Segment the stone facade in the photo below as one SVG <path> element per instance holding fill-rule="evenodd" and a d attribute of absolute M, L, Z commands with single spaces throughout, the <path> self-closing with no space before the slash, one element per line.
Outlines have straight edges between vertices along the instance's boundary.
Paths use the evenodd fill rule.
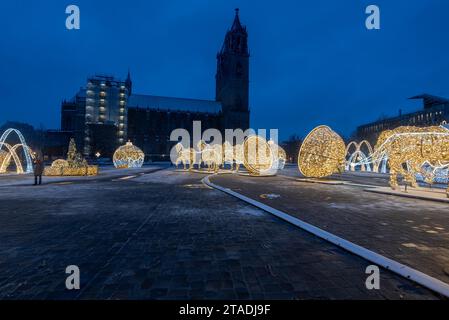
<path fill-rule="evenodd" d="M 215 100 L 206 100 L 165 97 L 132 93 L 132 82 L 129 72 L 126 80 L 122 81 L 106 76 L 98 76 L 88 79 L 86 88 L 82 88 L 72 100 L 63 102 L 61 108 L 61 129 L 65 131 L 72 131 L 77 143 L 86 157 L 92 157 L 98 152 L 105 156 L 110 156 L 110 145 L 101 146 L 100 141 L 115 140 L 117 145 L 124 144 L 126 139 L 130 139 L 133 143 L 144 151 L 147 156 L 153 159 L 162 159 L 167 157 L 173 144 L 170 140 L 170 132 L 178 127 L 192 132 L 193 121 L 201 121 L 202 130 L 213 128 L 217 129 L 224 133 L 224 129 L 235 129 L 239 128 L 245 130 L 249 128 L 249 64 L 248 35 L 245 27 L 241 24 L 237 8 L 234 21 L 231 28 L 226 34 L 222 48 L 217 55 L 216 94 Z M 95 137 L 100 132 L 109 132 L 115 136 L 107 137 Z M 101 125 L 108 126 L 116 126 L 116 130 L 101 130 Z"/>
<path fill-rule="evenodd" d="M 425 94 L 411 97 L 410 99 L 419 99 L 423 100 L 423 109 L 418 111 L 406 114 L 401 114 L 396 117 L 391 117 L 379 120 L 374 122 L 359 126 L 356 132 L 356 136 L 358 140 L 367 140 L 374 146 L 378 137 L 382 131 L 392 129 L 401 126 L 416 126 L 420 127 L 429 126 L 441 125 L 449 122 L 449 99 Z"/>

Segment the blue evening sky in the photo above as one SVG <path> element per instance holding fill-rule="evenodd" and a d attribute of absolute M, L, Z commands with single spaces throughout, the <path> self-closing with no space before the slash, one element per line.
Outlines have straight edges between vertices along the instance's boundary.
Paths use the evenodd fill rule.
<path fill-rule="evenodd" d="M 136 93 L 208 99 L 214 99 L 216 56 L 226 31 L 231 25 L 236 7 L 240 8 L 241 20 L 248 28 L 251 54 L 250 89 L 251 125 L 255 128 L 278 128 L 283 139 L 294 133 L 303 136 L 316 125 L 328 124 L 343 135 L 349 135 L 357 125 L 377 119 L 381 114 L 396 115 L 400 107 L 406 112 L 418 109 L 421 104 L 406 99 L 423 92 L 449 97 L 449 0 L 376 0 L 254 1 L 218 0 L 114 1 L 110 0 L 32 1 L 4 0 L 0 7 L 0 124 L 9 119 L 59 129 L 61 100 L 72 97 L 90 74 L 105 73 L 124 78 L 130 67 Z M 365 27 L 365 7 L 374 3 L 381 8 L 381 31 L 368 31 Z M 71 32 L 65 28 L 65 7 L 70 4 L 79 5 L 81 12 L 81 30 Z"/>

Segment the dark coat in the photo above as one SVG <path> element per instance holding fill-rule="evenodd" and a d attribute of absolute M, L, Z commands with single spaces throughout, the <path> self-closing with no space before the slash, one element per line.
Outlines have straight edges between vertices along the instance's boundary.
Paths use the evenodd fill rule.
<path fill-rule="evenodd" d="M 44 164 L 42 160 L 38 159 L 34 161 L 33 168 L 34 174 L 35 176 L 39 176 L 43 174 L 44 168 Z"/>

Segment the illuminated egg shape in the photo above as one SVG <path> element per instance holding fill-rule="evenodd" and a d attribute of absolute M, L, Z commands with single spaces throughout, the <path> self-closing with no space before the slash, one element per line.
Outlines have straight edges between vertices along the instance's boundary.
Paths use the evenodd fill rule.
<path fill-rule="evenodd" d="M 69 164 L 67 160 L 63 159 L 56 159 L 58 160 L 54 160 L 51 165 L 52 168 L 61 169 L 59 168 L 69 167 Z"/>
<path fill-rule="evenodd" d="M 135 146 L 129 141 L 125 145 L 121 146 L 114 152 L 113 159 L 114 166 L 117 168 L 138 168 L 142 167 L 144 160 L 145 155 L 142 150 Z"/>
<path fill-rule="evenodd" d="M 243 145 L 243 163 L 245 167 L 251 175 L 264 175 L 273 174 L 276 168 L 274 166 L 275 158 L 272 149 L 267 141 L 263 138 L 255 135 L 251 135 L 246 138 Z"/>
<path fill-rule="evenodd" d="M 298 166 L 299 170 L 305 177 L 320 178 L 326 177 L 338 172 L 344 168 L 346 151 L 345 144 L 342 138 L 329 127 L 327 126 L 318 126 L 309 133 L 303 142 L 300 149 L 298 159 Z"/>

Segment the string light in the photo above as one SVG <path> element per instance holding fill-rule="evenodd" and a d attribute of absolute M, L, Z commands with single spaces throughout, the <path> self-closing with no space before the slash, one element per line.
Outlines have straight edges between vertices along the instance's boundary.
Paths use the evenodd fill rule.
<path fill-rule="evenodd" d="M 142 167 L 144 160 L 145 155 L 140 148 L 132 144 L 129 140 L 126 144 L 117 148 L 113 155 L 113 163 L 116 168 L 138 168 Z"/>
<path fill-rule="evenodd" d="M 421 127 L 403 126 L 392 130 L 383 131 L 380 135 L 376 144 L 373 156 L 371 161 L 378 161 L 386 155 L 388 158 L 388 164 L 390 168 L 390 185 L 393 189 L 397 189 L 398 183 L 397 178 L 398 174 L 403 175 L 406 181 L 410 183 L 413 187 L 417 187 L 416 174 L 422 172 L 423 166 L 427 164 L 431 166 L 435 169 L 442 169 L 449 166 L 449 130 L 442 126 Z M 404 169 L 403 165 L 407 165 L 408 169 Z"/>
<path fill-rule="evenodd" d="M 77 150 L 75 141 L 72 137 L 69 143 L 69 147 L 67 155 L 67 160 L 62 159 L 58 159 L 53 161 L 51 166 L 44 169 L 44 176 L 75 176 L 98 175 L 98 166 L 90 165 L 89 166 L 87 162 Z"/>
<path fill-rule="evenodd" d="M 185 170 L 187 169 L 187 165 L 189 165 L 189 170 L 192 170 L 196 159 L 194 150 L 191 148 L 184 148 L 182 144 L 181 143 L 177 143 L 175 147 L 175 149 L 177 153 L 177 157 L 174 164 L 177 168 L 180 162 L 181 163 L 182 163 L 184 167 L 184 171 Z"/>
<path fill-rule="evenodd" d="M 346 150 L 346 156 L 350 155 L 346 163 L 345 169 L 348 171 L 355 171 L 356 167 L 360 165 L 361 171 L 372 171 L 372 166 L 370 162 L 365 161 L 373 154 L 373 150 L 371 144 L 366 140 L 364 140 L 359 143 L 352 141 L 347 145 Z M 365 145 L 368 152 L 367 154 L 362 151 L 362 147 Z M 350 153 L 351 148 L 353 145 L 355 149 L 354 152 Z"/>
<path fill-rule="evenodd" d="M 29 173 L 33 172 L 32 163 L 31 156 L 32 158 L 32 152 L 26 143 L 25 139 L 22 134 L 19 130 L 13 128 L 9 128 L 1 135 L 0 140 L 0 152 L 2 152 L 2 156 L 0 158 L 0 173 L 5 173 L 9 165 L 12 157 L 14 161 L 16 167 L 16 171 L 18 174 Z M 5 142 L 11 133 L 16 133 L 19 138 L 20 143 L 13 146 Z M 18 156 L 16 151 L 20 146 L 23 150 L 25 156 L 26 166 L 25 172 L 19 157 Z M 7 151 L 1 151 L 4 146 Z"/>
<path fill-rule="evenodd" d="M 201 161 L 208 167 L 208 171 L 218 172 L 219 168 L 223 161 L 223 152 L 221 144 L 216 144 L 210 145 L 201 140 L 198 144 L 199 149 L 201 154 Z"/>
<path fill-rule="evenodd" d="M 245 167 L 251 175 L 259 176 L 264 175 L 274 175 L 277 169 L 275 165 L 277 157 L 268 143 L 264 138 L 255 135 L 251 135 L 246 138 L 243 145 L 243 158 Z"/>
<path fill-rule="evenodd" d="M 239 144 L 233 145 L 227 141 L 222 144 L 208 144 L 201 140 L 197 146 L 199 151 L 189 148 L 184 148 L 181 143 L 176 144 L 175 148 L 177 155 L 174 163 L 177 167 L 181 162 L 186 170 L 188 165 L 190 171 L 196 163 L 199 170 L 203 162 L 207 167 L 207 171 L 218 172 L 220 166 L 224 169 L 226 164 L 230 165 L 232 170 L 239 171 L 242 163 L 251 175 L 274 175 L 278 169 L 283 169 L 286 161 L 286 152 L 273 141 L 268 142 L 262 137 L 253 135 L 246 138 L 243 144 Z"/>
<path fill-rule="evenodd" d="M 318 126 L 309 133 L 303 142 L 300 149 L 298 159 L 298 166 L 301 173 L 306 177 L 321 178 L 329 176 L 336 172 L 340 172 L 344 170 L 346 149 L 343 139 L 328 126 Z"/>

